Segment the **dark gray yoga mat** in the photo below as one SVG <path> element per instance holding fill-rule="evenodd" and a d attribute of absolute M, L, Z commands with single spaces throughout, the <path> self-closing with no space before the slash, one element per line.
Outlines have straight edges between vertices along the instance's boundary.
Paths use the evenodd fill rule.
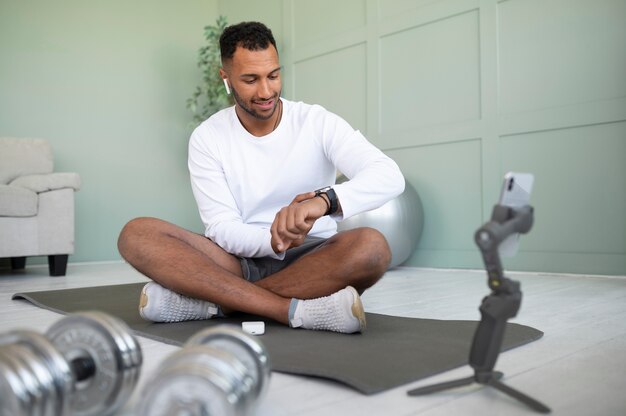
<path fill-rule="evenodd" d="M 326 378 L 343 383 L 365 394 L 373 394 L 440 373 L 467 364 L 470 346 L 477 322 L 407 318 L 367 313 L 367 330 L 362 334 L 349 335 L 318 331 L 295 330 L 266 319 L 266 333 L 260 337 L 269 352 L 273 371 Z M 25 299 L 40 307 L 64 314 L 84 310 L 100 310 L 122 318 L 138 335 L 175 345 L 181 345 L 194 333 L 208 326 L 230 323 L 239 325 L 242 321 L 263 319 L 258 317 L 242 315 L 228 318 L 167 324 L 145 322 L 138 314 L 138 300 L 143 283 L 15 294 L 12 299 Z M 531 327 L 508 323 L 502 350 L 507 350 L 539 339 L 544 333 Z M 468 366 L 468 376 L 472 372 Z"/>

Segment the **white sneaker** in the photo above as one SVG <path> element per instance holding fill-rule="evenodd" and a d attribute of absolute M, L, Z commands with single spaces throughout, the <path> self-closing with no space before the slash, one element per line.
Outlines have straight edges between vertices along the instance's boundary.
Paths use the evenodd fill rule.
<path fill-rule="evenodd" d="M 358 292 L 353 287 L 349 286 L 329 296 L 308 300 L 299 300 L 294 313 L 294 317 L 290 322 L 290 327 L 302 327 L 306 329 L 317 330 L 325 330 L 343 333 L 352 333 L 365 331 L 366 325 L 366 321 L 364 309 Z"/>
<path fill-rule="evenodd" d="M 165 288 L 154 282 L 149 282 L 143 287 L 140 298 L 139 311 L 142 318 L 149 321 L 158 322 L 177 322 L 193 320 L 200 320 L 209 319 L 218 313 L 217 305 L 210 302 L 192 298 L 182 295 Z"/>

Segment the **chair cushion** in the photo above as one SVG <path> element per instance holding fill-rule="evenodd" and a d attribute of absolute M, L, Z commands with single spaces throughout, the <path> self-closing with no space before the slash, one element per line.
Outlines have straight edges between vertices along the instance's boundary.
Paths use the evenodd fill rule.
<path fill-rule="evenodd" d="M 0 216 L 13 217 L 29 217 L 37 215 L 38 209 L 38 194 L 30 190 L 22 187 L 0 184 Z"/>
<path fill-rule="evenodd" d="M 71 188 L 77 191 L 80 187 L 80 178 L 77 173 L 67 172 L 61 172 L 57 173 L 54 173 L 38 175 L 32 175 L 20 176 L 8 184 L 12 186 L 17 186 L 29 189 L 37 193 L 66 188 Z"/>
<path fill-rule="evenodd" d="M 19 176 L 34 174 L 40 174 L 51 173 L 53 170 L 53 160 L 52 149 L 46 140 L 42 139 L 28 139 L 6 138 L 0 138 L 0 184 L 7 184 L 11 181 Z"/>

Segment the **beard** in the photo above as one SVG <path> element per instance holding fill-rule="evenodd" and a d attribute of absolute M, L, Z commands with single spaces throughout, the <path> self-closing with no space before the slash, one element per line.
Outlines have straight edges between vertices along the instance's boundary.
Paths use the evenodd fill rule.
<path fill-rule="evenodd" d="M 240 96 L 235 89 L 231 86 L 231 90 L 235 101 L 238 106 L 248 114 L 257 119 L 262 120 L 267 120 L 271 118 L 276 110 L 278 105 L 279 99 L 281 92 L 276 95 L 268 100 L 257 100 L 260 101 L 265 101 L 274 100 L 274 105 L 269 115 L 264 115 L 259 113 L 246 103 Z"/>

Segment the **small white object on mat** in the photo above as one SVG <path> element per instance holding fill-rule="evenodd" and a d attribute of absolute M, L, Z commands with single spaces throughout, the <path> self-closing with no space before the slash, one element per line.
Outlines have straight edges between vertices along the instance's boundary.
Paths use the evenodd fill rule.
<path fill-rule="evenodd" d="M 246 322 L 242 322 L 242 328 L 244 332 L 254 335 L 263 335 L 265 331 L 265 325 L 263 321 L 248 321 Z"/>

